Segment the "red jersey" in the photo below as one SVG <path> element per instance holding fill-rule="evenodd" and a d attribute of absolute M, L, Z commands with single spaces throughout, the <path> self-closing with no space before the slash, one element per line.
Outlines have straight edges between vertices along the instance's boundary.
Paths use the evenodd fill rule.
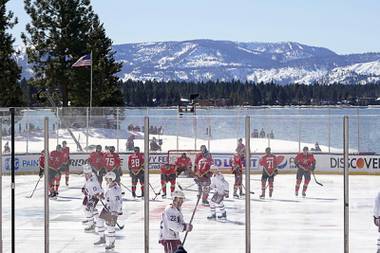
<path fill-rule="evenodd" d="M 141 153 L 132 153 L 128 158 L 128 166 L 129 170 L 133 172 L 134 174 L 138 174 L 143 167 L 144 165 L 144 155 Z"/>
<path fill-rule="evenodd" d="M 104 163 L 105 161 L 104 167 L 105 167 L 107 171 L 111 171 L 115 169 L 120 167 L 121 165 L 121 160 L 118 154 L 116 153 L 115 153 L 108 152 L 104 153 Z"/>
<path fill-rule="evenodd" d="M 90 153 L 90 157 L 88 158 L 88 162 L 90 166 L 98 170 L 105 167 L 105 160 L 104 153 L 102 152 L 95 152 L 97 151 Z"/>
<path fill-rule="evenodd" d="M 195 160 L 195 164 L 196 170 L 199 166 L 198 165 L 200 160 L 202 159 L 206 159 L 209 164 L 210 162 L 210 167 L 212 163 L 212 157 L 210 153 L 202 154 L 204 153 L 198 153 L 196 156 Z"/>
<path fill-rule="evenodd" d="M 39 168 L 43 170 L 45 167 L 45 152 L 43 152 L 45 151 L 41 152 L 38 163 L 39 163 Z"/>
<path fill-rule="evenodd" d="M 198 174 L 200 176 L 204 176 L 210 172 L 210 167 L 213 163 L 212 157 L 210 153 L 202 154 L 204 153 L 198 153 L 195 159 L 195 166 L 196 164 L 195 173 Z"/>
<path fill-rule="evenodd" d="M 231 167 L 233 173 L 242 173 L 242 167 L 243 169 L 242 161 L 241 157 L 238 155 L 236 153 L 230 161 L 231 161 L 231 165 L 232 169 Z"/>
<path fill-rule="evenodd" d="M 295 160 L 296 166 L 306 171 L 310 171 L 313 167 L 314 168 L 316 160 L 315 159 L 313 155 L 314 154 L 309 153 L 306 155 L 302 154 L 304 153 L 299 153 L 295 158 Z"/>
<path fill-rule="evenodd" d="M 176 165 L 170 164 L 167 168 L 167 164 L 163 164 L 160 169 L 162 175 L 163 174 L 167 175 L 176 174 Z"/>
<path fill-rule="evenodd" d="M 63 152 L 54 150 L 54 151 L 51 152 L 49 156 L 49 167 L 53 168 L 55 170 L 59 170 L 60 168 L 63 164 L 63 160 L 64 160 L 63 156 Z"/>
<path fill-rule="evenodd" d="M 70 159 L 70 151 L 69 147 L 63 147 L 62 149 L 63 157 L 63 161 L 64 163 L 68 163 Z"/>
<path fill-rule="evenodd" d="M 184 157 L 180 156 L 182 157 L 178 157 L 175 162 L 175 165 L 180 168 L 188 168 L 192 166 L 192 163 L 190 158 L 188 157 Z"/>
<path fill-rule="evenodd" d="M 268 175 L 271 176 L 276 170 L 278 163 L 277 165 L 277 160 L 275 155 L 271 154 L 269 155 L 265 155 L 260 159 L 259 163 L 262 167 L 263 165 L 263 170 L 265 170 Z"/>

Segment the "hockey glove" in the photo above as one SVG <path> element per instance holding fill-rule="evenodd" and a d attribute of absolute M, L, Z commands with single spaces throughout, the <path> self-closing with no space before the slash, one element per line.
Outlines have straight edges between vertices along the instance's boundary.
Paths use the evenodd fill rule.
<path fill-rule="evenodd" d="M 44 174 L 44 172 L 41 168 L 39 172 L 39 177 L 42 178 Z"/>
<path fill-rule="evenodd" d="M 224 194 L 225 198 L 229 198 L 229 191 L 224 191 Z"/>
<path fill-rule="evenodd" d="M 193 228 L 193 225 L 191 224 L 185 224 L 184 232 L 185 231 L 191 232 Z"/>

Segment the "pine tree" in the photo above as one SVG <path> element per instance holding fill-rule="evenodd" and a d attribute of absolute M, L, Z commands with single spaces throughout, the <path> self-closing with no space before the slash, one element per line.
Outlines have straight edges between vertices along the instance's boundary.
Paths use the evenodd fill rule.
<path fill-rule="evenodd" d="M 0 88 L 1 92 L 0 101 L 0 107 L 14 107 L 23 105 L 23 98 L 21 89 L 19 85 L 18 81 L 20 77 L 21 70 L 14 58 L 15 51 L 13 47 L 14 40 L 11 35 L 11 34 L 7 32 L 7 29 L 11 29 L 18 22 L 14 15 L 11 11 L 7 12 L 6 8 L 6 4 L 9 0 L 2 0 L 0 3 L 0 70 Z"/>
<path fill-rule="evenodd" d="M 122 105 L 123 102 L 118 80 L 114 75 L 122 67 L 114 61 L 111 49 L 112 43 L 106 36 L 103 26 L 94 12 L 89 0 L 24 0 L 26 12 L 30 15 L 31 21 L 26 27 L 28 35 L 23 34 L 23 39 L 27 47 L 29 62 L 33 64 L 36 79 L 41 89 L 47 89 L 49 94 L 59 101 L 62 106 L 76 106 L 89 106 L 90 80 L 90 68 L 72 68 L 72 64 L 82 56 L 93 51 L 93 106 L 104 105 Z"/>

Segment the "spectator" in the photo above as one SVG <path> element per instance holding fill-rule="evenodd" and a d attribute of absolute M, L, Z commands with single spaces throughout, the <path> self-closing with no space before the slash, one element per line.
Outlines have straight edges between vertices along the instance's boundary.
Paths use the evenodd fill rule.
<path fill-rule="evenodd" d="M 269 138 L 272 139 L 274 139 L 274 134 L 272 129 L 269 135 Z"/>
<path fill-rule="evenodd" d="M 152 140 L 150 143 L 150 150 L 153 151 L 161 151 L 161 147 L 157 142 L 156 138 L 154 136 Z"/>
<path fill-rule="evenodd" d="M 310 149 L 312 150 L 310 151 L 321 151 L 321 147 L 320 149 L 319 145 L 317 141 L 315 144 L 315 147 Z"/>
<path fill-rule="evenodd" d="M 134 135 L 130 135 L 127 140 L 126 147 L 126 151 L 130 151 L 134 150 L 134 141 L 135 137 Z"/>
<path fill-rule="evenodd" d="M 7 141 L 4 146 L 4 155 L 6 153 L 10 153 L 10 151 L 9 142 Z"/>
<path fill-rule="evenodd" d="M 266 135 L 264 129 L 262 128 L 260 132 L 259 138 L 260 137 L 261 138 L 265 138 Z"/>

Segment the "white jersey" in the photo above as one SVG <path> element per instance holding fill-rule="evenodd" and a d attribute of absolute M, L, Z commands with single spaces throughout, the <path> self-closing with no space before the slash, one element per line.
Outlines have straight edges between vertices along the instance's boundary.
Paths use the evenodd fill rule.
<path fill-rule="evenodd" d="M 113 182 L 106 190 L 105 195 L 105 199 L 106 203 L 105 203 L 107 207 L 110 212 L 114 212 L 121 213 L 122 211 L 122 192 L 120 186 L 115 182 Z"/>
<path fill-rule="evenodd" d="M 179 232 L 183 232 L 185 229 L 186 224 L 184 221 L 183 216 L 179 208 L 173 207 L 171 203 L 169 206 L 167 206 L 161 216 L 160 231 L 160 240 L 180 240 L 179 233 Z"/>
<path fill-rule="evenodd" d="M 375 198 L 374 214 L 373 213 L 374 217 L 378 217 L 376 218 L 380 217 L 380 191 L 377 195 L 376 200 Z"/>
<path fill-rule="evenodd" d="M 224 178 L 223 174 L 219 173 L 215 174 L 211 177 L 211 183 L 210 188 L 215 190 L 217 193 L 222 195 L 229 191 L 229 185 L 227 181 Z"/>
<path fill-rule="evenodd" d="M 88 199 L 90 199 L 96 195 L 99 194 L 103 193 L 103 189 L 101 187 L 96 176 L 92 173 L 90 178 L 87 179 L 84 186 L 86 192 L 88 197 Z"/>

